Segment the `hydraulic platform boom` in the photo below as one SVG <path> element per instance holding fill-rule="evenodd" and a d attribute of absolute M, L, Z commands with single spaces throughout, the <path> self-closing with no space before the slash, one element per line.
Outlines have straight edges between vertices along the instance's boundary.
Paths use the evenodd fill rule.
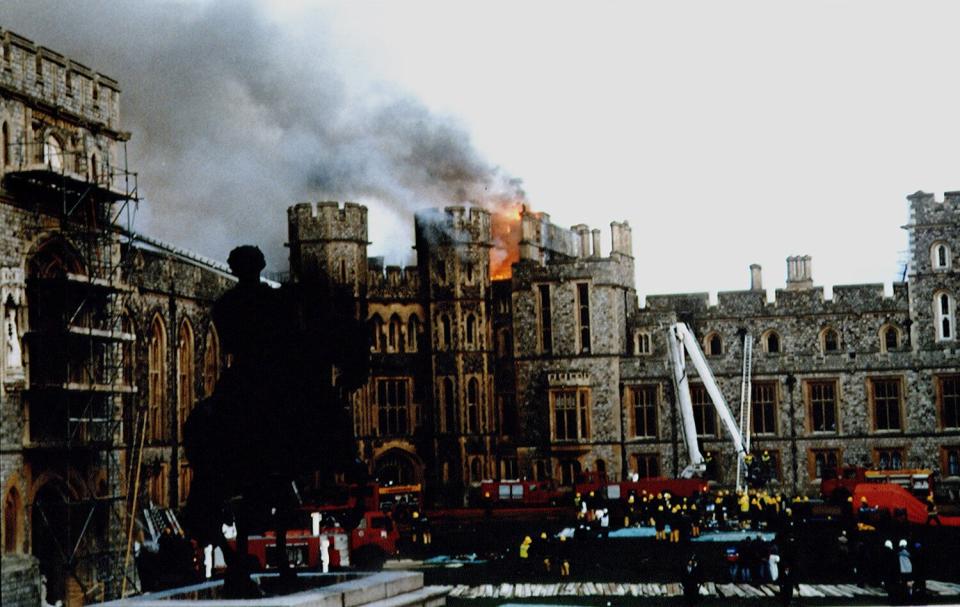
<path fill-rule="evenodd" d="M 690 462 L 681 474 L 681 478 L 689 478 L 702 473 L 705 469 L 704 458 L 699 447 L 686 367 L 686 357 L 688 356 L 696 369 L 711 400 L 736 449 L 738 462 L 745 456 L 746 450 L 740 430 L 729 409 L 698 343 L 686 323 L 677 323 L 670 326 L 668 340 L 677 396 L 680 409 L 685 440 Z"/>

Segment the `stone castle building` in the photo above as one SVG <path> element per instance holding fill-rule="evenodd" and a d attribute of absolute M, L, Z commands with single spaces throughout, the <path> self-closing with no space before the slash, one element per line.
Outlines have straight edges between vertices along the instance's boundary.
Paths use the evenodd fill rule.
<path fill-rule="evenodd" d="M 130 135 L 120 129 L 118 82 L 9 31 L 0 30 L 0 136 L 0 316 L 3 320 L 3 350 L 0 356 L 0 488 L 2 499 L 2 604 L 36 606 L 41 599 L 40 573 L 46 577 L 47 601 L 75 605 L 112 598 L 137 586 L 126 551 L 134 502 L 175 506 L 183 502 L 190 477 L 180 442 L 180 427 L 194 404 L 211 391 L 224 360 L 208 312 L 210 303 L 232 283 L 223 266 L 135 234 L 128 220 L 131 206 L 137 203 L 136 174 L 126 169 L 124 145 Z"/>
<path fill-rule="evenodd" d="M 751 395 L 753 449 L 769 451 L 777 479 L 789 491 L 809 491 L 827 468 L 847 463 L 887 468 L 931 467 L 946 475 L 960 475 L 960 352 L 956 335 L 956 302 L 960 278 L 953 256 L 960 246 L 960 192 L 947 193 L 944 202 L 922 192 L 909 196 L 911 258 L 906 282 L 895 283 L 889 297 L 881 284 L 835 286 L 831 300 L 813 283 L 810 257 L 788 257 L 787 284 L 768 302 L 759 266 L 751 266 L 751 289 L 719 293 L 714 306 L 706 293 L 649 296 L 640 308 L 635 289 L 630 226 L 612 222 L 610 254 L 600 252 L 600 232 L 579 224 L 568 230 L 552 224 L 545 213 L 522 213 L 519 257 L 508 280 L 490 280 L 491 216 L 480 208 L 449 207 L 416 215 L 416 266 L 384 267 L 381 259 L 367 257 L 367 209 L 352 203 L 298 204 L 288 213 L 292 281 L 306 281 L 323 274 L 355 295 L 355 311 L 369 322 L 373 369 L 367 386 L 354 397 L 355 431 L 363 458 L 382 481 L 424 483 L 428 501 L 457 505 L 475 495 L 481 479 L 526 477 L 570 483 L 584 469 L 603 471 L 610 477 L 676 475 L 687 464 L 668 361 L 667 328 L 674 322 L 688 322 L 697 334 L 731 409 L 738 409 L 744 334 L 756 339 Z M 721 483 L 734 484 L 735 458 L 701 383 L 693 382 L 692 397 L 701 446 L 711 458 L 710 474 Z"/>
<path fill-rule="evenodd" d="M 754 335 L 753 444 L 775 454 L 779 479 L 789 489 L 808 490 L 827 464 L 871 462 L 883 466 L 933 466 L 946 475 L 960 474 L 960 354 L 956 334 L 960 239 L 960 194 L 948 192 L 943 202 L 921 192 L 910 197 L 911 264 L 907 279 L 885 297 L 882 285 L 834 286 L 832 300 L 813 284 L 809 258 L 788 259 L 788 285 L 769 303 L 755 267 L 750 291 L 720 292 L 716 306 L 701 294 L 649 296 L 640 308 L 635 289 L 630 226 L 611 223 L 612 249 L 603 255 L 598 230 L 560 228 L 544 213 L 523 212 L 516 227 L 522 236 L 510 279 L 491 279 L 491 216 L 485 209 L 454 207 L 423 212 L 415 218 L 416 265 L 399 269 L 367 255 L 367 208 L 349 203 L 298 204 L 288 211 L 291 282 L 331 281 L 348 293 L 353 312 L 369 324 L 372 370 L 366 387 L 353 394 L 354 430 L 360 454 L 382 481 L 421 482 L 431 504 L 462 504 L 475 495 L 480 479 L 529 477 L 569 483 L 583 469 L 601 470 L 611 477 L 673 475 L 686 464 L 666 353 L 666 328 L 675 321 L 689 322 L 700 338 L 729 402 L 738 402 L 742 332 Z M 0 305 L 4 347 L 0 357 L 0 501 L 3 605 L 37 605 L 41 571 L 47 578 L 47 600 L 75 605 L 116 596 L 136 582 L 125 554 L 135 506 L 150 502 L 175 508 L 185 500 L 190 478 L 181 443 L 181 426 L 194 405 L 211 391 L 226 361 L 208 313 L 210 304 L 233 283 L 224 266 L 138 234 L 125 219 L 138 198 L 135 173 L 126 167 L 118 82 L 11 32 L 0 29 Z M 720 483 L 732 483 L 734 460 L 701 387 L 694 383 L 695 408 L 704 449 L 714 454 L 712 472 Z"/>

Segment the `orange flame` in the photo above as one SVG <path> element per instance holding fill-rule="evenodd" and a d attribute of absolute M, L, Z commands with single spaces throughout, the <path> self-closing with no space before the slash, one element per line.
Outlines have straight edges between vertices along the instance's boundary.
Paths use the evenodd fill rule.
<path fill-rule="evenodd" d="M 501 200 L 492 205 L 491 214 L 491 225 L 492 247 L 490 251 L 490 272 L 492 280 L 509 279 L 512 275 L 512 265 L 519 260 L 519 248 L 521 237 L 521 220 L 523 209 L 523 204 L 516 200 Z"/>

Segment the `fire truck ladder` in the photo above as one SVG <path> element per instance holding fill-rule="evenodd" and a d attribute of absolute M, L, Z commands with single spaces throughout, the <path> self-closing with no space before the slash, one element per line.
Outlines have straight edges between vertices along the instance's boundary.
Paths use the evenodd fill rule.
<path fill-rule="evenodd" d="M 743 353 L 741 387 L 740 416 L 740 431 L 743 438 L 746 454 L 750 454 L 751 420 L 751 388 L 753 336 L 748 333 L 743 336 Z M 748 471 L 748 467 L 743 457 L 738 457 L 737 464 L 737 491 L 745 490 Z"/>

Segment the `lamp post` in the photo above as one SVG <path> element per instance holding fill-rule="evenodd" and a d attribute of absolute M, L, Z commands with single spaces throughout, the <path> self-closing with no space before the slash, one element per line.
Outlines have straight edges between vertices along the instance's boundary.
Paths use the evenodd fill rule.
<path fill-rule="evenodd" d="M 785 380 L 789 395 L 789 404 L 790 434 L 791 440 L 792 482 L 793 494 L 796 495 L 798 490 L 798 471 L 797 473 L 798 458 L 796 436 L 795 414 L 794 389 L 798 379 L 792 374 L 788 374 Z"/>

